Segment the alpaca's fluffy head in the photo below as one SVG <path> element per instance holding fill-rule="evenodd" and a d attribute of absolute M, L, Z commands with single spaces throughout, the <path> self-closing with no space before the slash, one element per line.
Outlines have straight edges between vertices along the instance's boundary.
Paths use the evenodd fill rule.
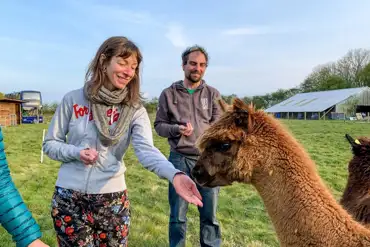
<path fill-rule="evenodd" d="M 351 146 L 352 152 L 355 156 L 366 156 L 370 157 L 370 139 L 366 137 L 361 137 L 357 139 L 355 139 L 348 134 L 344 135 Z"/>
<path fill-rule="evenodd" d="M 348 167 L 350 175 L 356 175 L 356 177 L 360 178 L 364 178 L 365 176 L 368 180 L 370 177 L 370 139 L 366 137 L 361 137 L 357 139 L 352 138 L 349 134 L 346 134 L 345 136 L 351 146 L 352 154 L 353 152 L 353 157 L 351 161 L 349 163 L 349 167 Z"/>
<path fill-rule="evenodd" d="M 272 118 L 262 111 L 255 111 L 253 105 L 248 105 L 239 99 L 235 99 L 232 105 L 228 105 L 221 100 L 219 102 L 224 112 L 221 118 L 207 129 L 197 141 L 197 146 L 201 153 L 201 155 L 192 171 L 192 175 L 195 179 L 197 183 L 203 186 L 210 187 L 229 185 L 235 181 L 247 183 L 251 182 L 252 176 L 257 167 L 260 168 L 266 164 L 265 160 L 269 157 L 268 150 L 263 144 L 264 141 L 273 138 L 263 125 Z"/>
<path fill-rule="evenodd" d="M 370 198 L 369 194 L 370 186 L 370 138 L 363 137 L 356 139 L 352 138 L 348 133 L 345 136 L 349 143 L 353 154 L 352 158 L 348 164 L 348 178 L 346 187 L 343 194 L 340 202 L 349 213 L 354 216 L 357 221 L 363 222 L 367 224 L 370 223 Z"/>

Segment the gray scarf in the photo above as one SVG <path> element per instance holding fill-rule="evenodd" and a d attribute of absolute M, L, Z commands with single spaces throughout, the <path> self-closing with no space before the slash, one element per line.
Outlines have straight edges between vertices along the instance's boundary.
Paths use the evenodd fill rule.
<path fill-rule="evenodd" d="M 130 106 L 122 103 L 127 95 L 128 91 L 127 87 L 121 90 L 110 91 L 106 87 L 102 86 L 98 91 L 96 95 L 92 95 L 90 88 L 90 83 L 85 83 L 84 90 L 85 97 L 91 102 L 92 106 L 92 112 L 99 135 L 100 140 L 103 145 L 108 146 L 118 143 L 120 139 L 128 129 L 132 118 L 136 110 L 134 106 Z M 112 130 L 109 130 L 109 120 L 106 115 L 107 111 L 117 105 L 121 105 L 122 106 L 117 124 Z"/>

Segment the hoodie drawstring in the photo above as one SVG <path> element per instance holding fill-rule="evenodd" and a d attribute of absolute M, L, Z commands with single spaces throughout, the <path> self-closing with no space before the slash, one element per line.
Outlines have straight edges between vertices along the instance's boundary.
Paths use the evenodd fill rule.
<path fill-rule="evenodd" d="M 173 92 L 173 104 L 177 104 L 177 97 L 176 88 L 176 84 L 174 83 L 172 84 Z"/>
<path fill-rule="evenodd" d="M 89 107 L 88 105 L 89 113 L 89 114 L 86 119 L 85 130 L 86 131 L 87 130 L 87 126 L 89 122 L 90 116 L 92 114 L 91 103 L 89 100 Z"/>

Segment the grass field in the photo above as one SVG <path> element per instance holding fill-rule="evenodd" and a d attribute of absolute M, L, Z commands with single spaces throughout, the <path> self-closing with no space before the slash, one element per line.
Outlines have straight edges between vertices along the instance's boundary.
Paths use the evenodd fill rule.
<path fill-rule="evenodd" d="M 48 125 L 40 124 L 38 125 L 24 125 L 17 127 L 9 127 L 3 129 L 6 147 L 6 152 L 13 179 L 24 199 L 41 227 L 43 234 L 43 240 L 51 246 L 57 246 L 50 216 L 50 202 L 58 170 L 59 163 L 44 157 L 44 163 L 40 165 L 40 154 L 42 131 Z M 130 147 L 124 159 L 127 167 L 126 175 L 132 212 L 132 222 L 129 241 L 131 247 L 162 247 L 167 246 L 167 226 L 169 208 L 167 201 L 167 182 L 158 178 L 153 174 L 142 168 Z M 321 176 L 337 199 L 339 199 L 345 185 L 347 173 L 347 163 L 351 156 L 348 142 L 344 138 L 344 133 L 349 133 L 353 136 L 370 135 L 370 124 L 336 121 L 309 121 L 292 120 L 284 122 L 293 134 L 305 147 L 317 164 Z M 250 185 L 235 184 L 221 189 L 219 203 L 218 218 L 222 228 L 223 247 L 239 246 L 278 246 L 276 236 L 260 198 Z M 189 222 L 187 240 L 187 246 L 198 246 L 199 230 L 198 212 L 194 206 L 190 206 L 188 217 Z M 15 246 L 11 241 L 11 237 L 1 227 L 0 232 L 0 246 Z M 169 148 L 165 139 L 159 137 L 155 135 L 155 144 L 167 157 Z"/>

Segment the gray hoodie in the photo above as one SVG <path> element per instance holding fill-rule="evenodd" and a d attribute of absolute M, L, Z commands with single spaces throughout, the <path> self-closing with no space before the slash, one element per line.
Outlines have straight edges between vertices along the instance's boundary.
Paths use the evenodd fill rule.
<path fill-rule="evenodd" d="M 221 110 L 219 106 L 214 100 L 221 96 L 218 90 L 208 85 L 204 81 L 198 86 L 193 94 L 190 94 L 184 86 L 182 81 L 178 81 L 173 83 L 170 87 L 164 89 L 160 96 L 158 108 L 154 125 L 156 131 L 160 136 L 168 138 L 169 145 L 171 146 L 171 151 L 175 151 L 186 155 L 195 156 L 199 155 L 199 151 L 195 148 L 195 143 L 198 137 L 214 122 L 221 116 Z M 184 136 L 180 134 L 179 125 L 186 125 L 187 121 L 191 123 L 194 129 L 193 134 L 189 136 Z"/>
<path fill-rule="evenodd" d="M 56 185 L 64 188 L 76 190 L 80 192 L 93 194 L 119 192 L 126 189 L 125 177 L 124 175 L 126 168 L 122 159 L 131 141 L 133 147 L 136 155 L 139 161 L 145 168 L 161 177 L 166 179 L 172 182 L 174 175 L 180 171 L 175 168 L 158 149 L 154 147 L 150 120 L 144 107 L 138 108 L 133 117 L 128 131 L 123 135 L 118 143 L 112 146 L 106 147 L 101 144 L 90 108 L 89 101 L 85 98 L 83 88 L 69 92 L 64 96 L 55 113 L 49 126 L 43 145 L 44 152 L 52 159 L 62 162 L 56 183 Z M 86 148 L 93 148 L 97 150 L 99 154 L 97 161 L 91 165 L 84 165 L 80 159 L 80 151 Z M 119 107 L 107 112 L 107 116 L 112 122 L 112 126 L 116 124 L 120 111 Z"/>

